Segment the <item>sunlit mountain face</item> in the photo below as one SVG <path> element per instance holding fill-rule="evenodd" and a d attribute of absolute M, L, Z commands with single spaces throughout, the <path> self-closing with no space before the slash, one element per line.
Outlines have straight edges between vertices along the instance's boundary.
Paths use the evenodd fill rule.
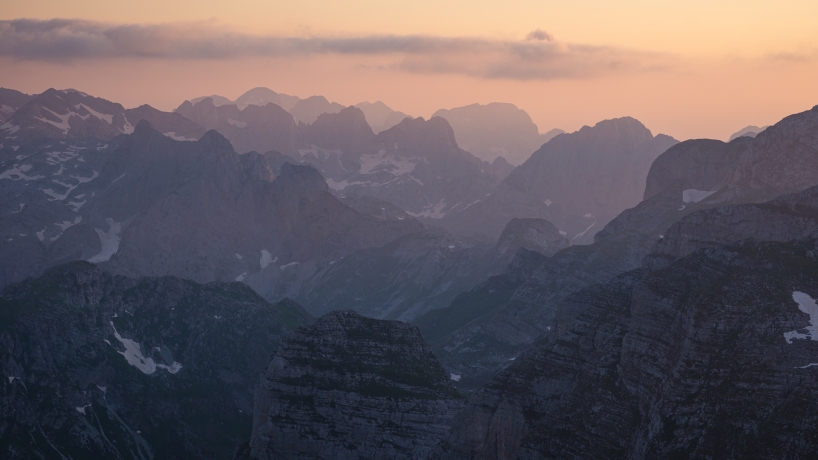
<path fill-rule="evenodd" d="M 815 2 L 664 5 L 630 1 L 571 5 L 443 2 L 406 4 L 310 1 L 287 5 L 252 0 L 123 4 L 88 1 L 11 3 L 0 9 L 0 456 L 4 459 L 657 459 L 808 459 L 818 452 L 818 110 Z"/>

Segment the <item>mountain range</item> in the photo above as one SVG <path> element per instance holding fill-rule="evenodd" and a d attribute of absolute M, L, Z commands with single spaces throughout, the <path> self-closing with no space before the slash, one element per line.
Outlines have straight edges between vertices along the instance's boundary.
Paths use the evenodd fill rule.
<path fill-rule="evenodd" d="M 132 109 L 73 90 L 49 90 L 37 95 L 0 90 L 0 366 L 2 370 L 0 452 L 8 458 L 496 458 L 809 458 L 818 448 L 815 411 L 818 326 L 818 106 L 726 142 L 704 139 L 679 142 L 629 117 L 608 120 L 545 140 L 526 113 L 509 104 L 474 105 L 443 111 L 428 119 L 404 117 L 381 103 L 342 107 L 319 97 L 300 99 L 257 87 L 233 101 L 215 95 L 185 102 L 174 113 L 143 106 Z"/>

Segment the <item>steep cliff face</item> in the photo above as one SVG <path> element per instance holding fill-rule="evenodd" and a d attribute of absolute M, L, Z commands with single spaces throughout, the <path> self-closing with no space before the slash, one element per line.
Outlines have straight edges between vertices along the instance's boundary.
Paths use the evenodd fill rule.
<path fill-rule="evenodd" d="M 467 409 L 458 416 L 451 434 L 439 454 L 439 458 L 634 458 L 809 458 L 818 448 L 816 405 L 813 396 L 818 389 L 815 334 L 818 261 L 815 257 L 816 240 L 792 243 L 747 243 L 698 251 L 658 271 L 638 270 L 622 275 L 610 283 L 575 295 L 565 305 L 566 311 L 573 311 L 577 320 L 567 322 L 556 337 L 532 348 L 472 397 Z"/>
<path fill-rule="evenodd" d="M 654 135 L 636 119 L 626 117 L 601 122 L 592 127 L 585 127 L 574 133 L 559 135 L 543 145 L 503 180 L 496 193 L 467 209 L 459 210 L 444 221 L 444 226 L 454 232 L 469 234 L 479 230 L 495 237 L 512 217 L 537 217 L 546 219 L 555 224 L 575 244 L 587 244 L 593 241 L 593 236 L 620 212 L 637 204 L 642 196 L 646 179 L 653 160 L 678 141 L 665 135 Z"/>
<path fill-rule="evenodd" d="M 732 205 L 698 211 L 683 218 L 668 229 L 663 237 L 655 243 L 647 260 L 649 264 L 657 266 L 687 255 L 699 249 L 721 246 L 748 239 L 760 241 L 770 241 L 787 242 L 805 238 L 815 234 L 818 229 L 818 187 L 813 187 L 804 191 L 783 196 L 762 204 Z"/>
<path fill-rule="evenodd" d="M 212 283 L 203 285 L 173 277 L 135 279 L 107 274 L 87 262 L 75 262 L 50 269 L 42 277 L 6 287 L 0 294 L 0 366 L 3 376 L 0 387 L 0 442 L 3 458 L 119 458 L 123 459 L 176 458 L 230 458 L 236 445 L 249 437 L 252 425 L 253 392 L 259 375 L 284 334 L 313 320 L 298 304 L 288 300 L 271 305 L 241 283 Z"/>
<path fill-rule="evenodd" d="M 783 119 L 754 138 L 739 138 L 728 144 L 717 141 L 687 141 L 670 148 L 655 161 L 650 173 L 644 201 L 619 215 L 595 236 L 595 243 L 587 246 L 576 245 L 561 251 L 531 270 L 532 275 L 526 280 L 515 279 L 498 290 L 488 282 L 474 289 L 483 296 L 462 296 L 440 312 L 428 313 L 436 319 L 418 318 L 417 324 L 436 324 L 437 336 L 430 341 L 447 367 L 463 374 L 462 383 L 474 388 L 484 382 L 536 340 L 549 336 L 554 329 L 559 306 L 567 296 L 595 284 L 610 282 L 617 275 L 640 267 L 644 259 L 673 224 L 702 210 L 729 205 L 766 202 L 782 194 L 800 190 L 818 184 L 817 169 L 809 164 L 818 157 L 815 138 L 818 134 L 818 108 Z M 694 240 L 699 238 L 703 247 L 734 242 L 754 235 L 758 238 L 779 235 L 777 241 L 789 241 L 792 234 L 809 234 L 813 219 L 809 205 L 796 203 L 769 204 L 760 206 L 770 212 L 765 217 L 756 210 L 751 221 L 741 222 L 747 208 L 736 208 L 734 222 L 716 230 L 711 219 L 727 211 L 721 210 L 699 216 L 678 227 L 680 238 L 669 235 L 666 245 L 681 241 L 689 249 L 680 249 L 682 254 L 697 247 Z M 698 225 L 696 219 L 708 217 L 708 226 Z M 775 228 L 763 225 L 766 218 L 777 224 Z M 769 163 L 778 163 L 774 168 L 766 169 Z"/>
<path fill-rule="evenodd" d="M 300 328 L 286 338 L 269 364 L 256 395 L 253 433 L 250 443 L 251 459 L 314 459 L 425 458 L 446 433 L 453 416 L 462 406 L 461 398 L 449 383 L 451 376 L 445 372 L 416 327 L 399 322 L 368 319 L 350 311 L 329 313 L 309 326 Z"/>

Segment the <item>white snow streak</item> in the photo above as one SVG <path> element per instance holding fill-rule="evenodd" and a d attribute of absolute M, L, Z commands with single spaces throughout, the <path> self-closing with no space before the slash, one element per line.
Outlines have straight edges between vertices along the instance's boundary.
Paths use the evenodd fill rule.
<path fill-rule="evenodd" d="M 141 371 L 146 374 L 153 374 L 157 368 L 166 369 L 169 373 L 174 374 L 178 372 L 182 367 L 181 363 L 175 361 L 169 366 L 162 364 L 156 364 L 153 359 L 142 355 L 140 344 L 130 339 L 122 338 L 111 320 L 110 324 L 114 330 L 114 335 L 127 349 L 123 352 L 118 351 L 118 353 L 124 356 L 127 362 Z"/>
<path fill-rule="evenodd" d="M 702 200 L 706 198 L 717 191 L 704 191 L 693 189 L 688 189 L 683 191 L 683 203 L 697 203 Z"/>
<path fill-rule="evenodd" d="M 277 257 L 273 258 L 270 252 L 265 249 L 264 248 L 261 252 L 260 262 L 260 266 L 263 270 L 265 268 L 272 263 L 274 263 L 277 259 Z"/>
<path fill-rule="evenodd" d="M 99 237 L 101 245 L 101 252 L 87 260 L 90 262 L 97 263 L 107 261 L 117 252 L 121 239 L 121 223 L 115 223 L 112 219 L 109 218 L 105 220 L 109 223 L 109 228 L 107 232 L 94 228 Z"/>
<path fill-rule="evenodd" d="M 805 334 L 800 333 L 796 330 L 784 333 L 784 337 L 788 344 L 791 344 L 793 339 L 808 339 L 818 341 L 818 306 L 813 298 L 807 294 L 799 291 L 794 291 L 792 295 L 793 300 L 797 303 L 800 311 L 807 313 L 810 317 L 810 325 L 806 327 L 807 333 Z"/>

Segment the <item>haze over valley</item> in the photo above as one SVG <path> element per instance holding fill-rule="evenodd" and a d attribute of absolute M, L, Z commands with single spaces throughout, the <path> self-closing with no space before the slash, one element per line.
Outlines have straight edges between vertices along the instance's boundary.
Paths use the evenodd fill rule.
<path fill-rule="evenodd" d="M 718 6 L 595 5 L 582 17 L 575 6 L 505 5 L 416 4 L 417 9 L 352 2 L 345 9 L 325 2 L 284 6 L 249 2 L 165 5 L 163 15 L 89 0 L 70 6 L 48 1 L 14 5 L 0 13 L 0 317 L 0 457 L 12 459 L 732 459 L 813 459 L 818 449 L 818 107 L 817 78 L 815 6 L 804 2 L 775 7 L 749 2 L 731 10 L 740 23 L 723 26 L 749 44 L 736 53 L 732 39 L 711 34 L 709 17 L 725 12 Z M 620 30 L 607 29 L 604 16 L 622 21 Z M 554 31 L 529 23 L 551 17 Z M 662 35 L 649 24 L 664 23 Z"/>

